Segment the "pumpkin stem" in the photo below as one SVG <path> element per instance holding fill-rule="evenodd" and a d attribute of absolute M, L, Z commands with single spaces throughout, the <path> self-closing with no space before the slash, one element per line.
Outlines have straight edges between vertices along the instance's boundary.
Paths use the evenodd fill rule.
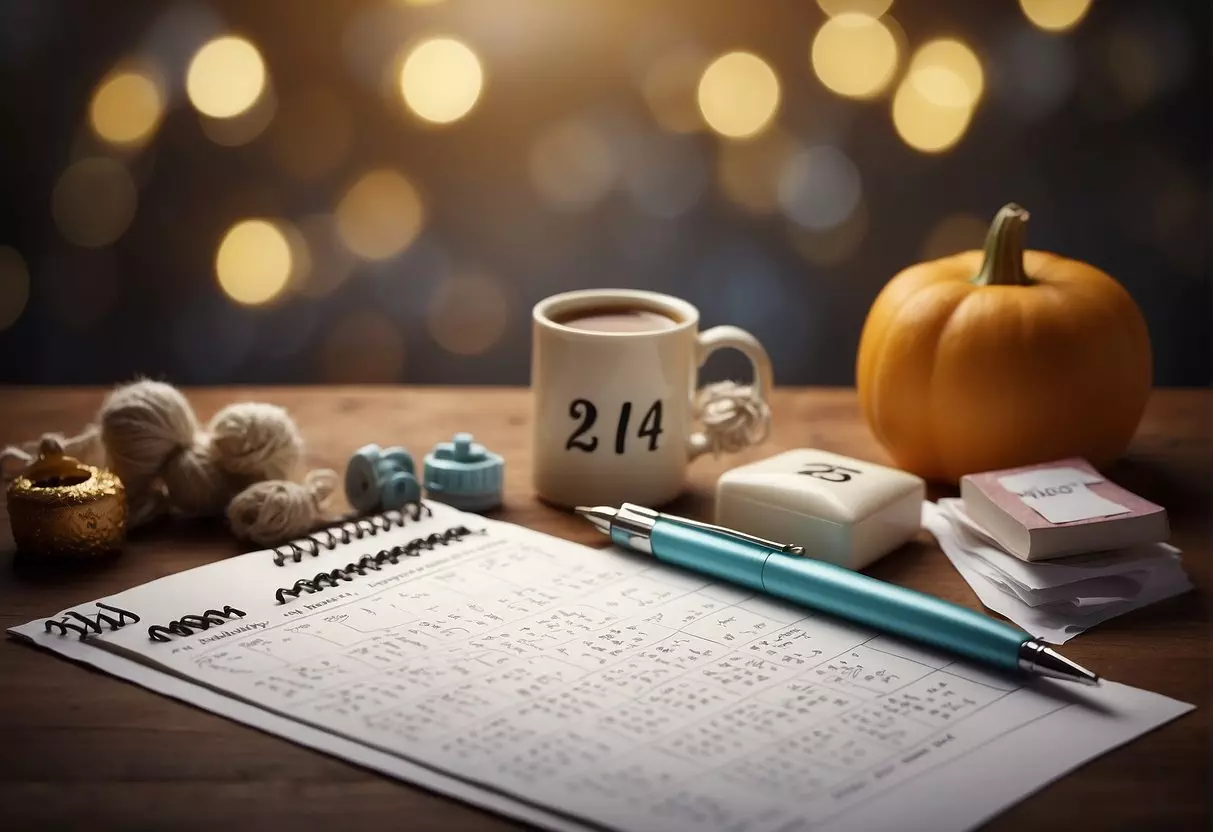
<path fill-rule="evenodd" d="M 1024 271 L 1023 260 L 1026 223 L 1030 213 L 1012 202 L 1000 209 L 991 223 L 984 246 L 984 259 L 981 269 L 971 281 L 977 285 L 1026 285 L 1031 282 Z"/>

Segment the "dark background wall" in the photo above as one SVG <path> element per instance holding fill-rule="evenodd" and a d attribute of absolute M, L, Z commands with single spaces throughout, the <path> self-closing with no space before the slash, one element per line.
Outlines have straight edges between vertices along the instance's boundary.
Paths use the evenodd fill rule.
<path fill-rule="evenodd" d="M 1011 199 L 1031 210 L 1030 244 L 1094 263 L 1119 278 L 1149 320 L 1160 384 L 1205 385 L 1210 379 L 1210 4 L 1098 0 L 1072 31 L 1051 34 L 1031 24 L 1015 0 L 894 2 L 883 21 L 902 47 L 895 78 L 872 100 L 845 99 L 826 88 L 810 63 L 810 45 L 828 16 L 811 0 L 621 2 L 617 0 L 454 0 L 423 6 L 385 0 L 258 0 L 254 2 L 4 0 L 0 19 L 0 382 L 105 384 L 145 373 L 180 383 L 374 381 L 433 383 L 526 383 L 530 305 L 548 293 L 605 284 L 651 288 L 682 295 L 700 306 L 706 323 L 733 322 L 766 342 L 782 383 L 852 384 L 855 349 L 867 307 L 885 281 L 907 264 L 979 243 L 980 224 Z M 956 145 L 932 155 L 911 148 L 894 127 L 890 104 L 916 47 L 943 35 L 967 42 L 984 67 L 984 89 Z M 484 70 L 484 88 L 468 116 L 439 128 L 415 118 L 386 78 L 399 51 L 430 35 L 454 35 L 474 49 Z M 729 140 L 706 128 L 694 109 L 694 84 L 715 55 L 745 49 L 767 61 L 781 83 L 780 106 L 767 130 L 749 141 Z M 185 93 L 186 66 L 202 43 L 227 31 L 247 37 L 263 55 L 270 83 L 249 116 L 220 123 L 200 116 Z M 229 227 L 250 217 L 268 217 L 292 245 L 290 282 L 266 304 L 244 306 L 225 295 L 216 278 L 216 253 Z M 106 74 L 134 60 L 155 78 L 167 106 L 157 127 L 138 147 L 114 147 L 89 127 L 90 102 Z M 389 223 L 373 233 L 415 235 L 398 256 L 370 261 L 349 252 L 333 214 L 353 182 L 375 169 L 391 169 L 410 182 L 420 207 L 389 192 L 351 223 Z"/>

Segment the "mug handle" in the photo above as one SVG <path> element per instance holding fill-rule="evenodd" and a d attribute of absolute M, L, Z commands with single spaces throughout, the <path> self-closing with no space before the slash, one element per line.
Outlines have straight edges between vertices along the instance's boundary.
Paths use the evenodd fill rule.
<path fill-rule="evenodd" d="M 696 370 L 701 367 L 712 353 L 720 349 L 731 348 L 741 351 L 751 363 L 753 371 L 752 393 L 759 401 L 769 405 L 769 393 L 773 386 L 773 378 L 770 360 L 764 348 L 754 336 L 739 327 L 723 324 L 706 330 L 697 334 Z M 712 442 L 703 431 L 695 431 L 688 438 L 688 461 L 696 458 L 712 448 Z"/>

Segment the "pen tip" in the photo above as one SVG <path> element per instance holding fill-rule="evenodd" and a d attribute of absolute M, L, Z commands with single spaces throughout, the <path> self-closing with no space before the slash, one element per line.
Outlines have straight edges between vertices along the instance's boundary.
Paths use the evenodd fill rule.
<path fill-rule="evenodd" d="M 575 513 L 586 519 L 602 532 L 605 534 L 610 534 L 611 526 L 611 522 L 617 513 L 615 509 L 604 506 L 591 507 L 587 506 L 578 506 L 574 508 Z"/>
<path fill-rule="evenodd" d="M 1046 677 L 1073 682 L 1088 686 L 1098 686 L 1101 680 L 1097 674 L 1076 663 L 1036 640 L 1032 639 L 1022 643 L 1020 651 L 1020 668 Z"/>

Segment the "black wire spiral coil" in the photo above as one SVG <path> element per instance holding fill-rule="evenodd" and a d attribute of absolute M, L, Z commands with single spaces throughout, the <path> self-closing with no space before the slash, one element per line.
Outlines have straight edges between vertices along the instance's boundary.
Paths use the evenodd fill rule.
<path fill-rule="evenodd" d="M 330 551 L 335 550 L 337 546 L 404 526 L 410 521 L 415 522 L 422 518 L 432 516 L 432 510 L 422 502 L 407 503 L 401 510 L 390 510 L 377 515 L 350 520 L 325 528 L 305 537 L 274 547 L 274 563 L 283 567 L 289 559 L 299 564 L 305 555 L 318 556 L 322 550 Z"/>
<path fill-rule="evenodd" d="M 173 636 L 187 636 L 192 635 L 197 631 L 207 630 L 212 626 L 224 624 L 235 618 L 243 618 L 247 613 L 226 604 L 222 610 L 209 609 L 200 615 L 186 615 L 166 625 L 154 625 L 148 628 L 148 635 L 153 641 L 162 642 L 169 642 Z"/>
<path fill-rule="evenodd" d="M 477 532 L 461 525 L 365 556 L 341 568 L 319 573 L 311 579 L 297 580 L 292 587 L 278 589 L 274 595 L 280 604 L 306 593 L 310 594 L 380 569 L 387 563 L 396 565 L 401 557 L 415 557 L 427 551 L 456 542 Z M 317 557 L 322 550 L 335 550 L 337 546 L 380 533 L 432 515 L 432 510 L 422 503 L 414 503 L 402 509 L 335 525 L 274 549 L 275 565 L 284 566 L 288 558 L 301 563 L 305 553 Z M 44 622 L 45 632 L 63 635 L 73 631 L 82 641 L 90 634 L 101 634 L 105 628 L 116 630 L 141 620 L 139 614 L 97 601 L 98 612 L 91 615 L 72 610 Z M 174 636 L 186 636 L 247 616 L 243 611 L 226 604 L 222 610 L 209 609 L 199 615 L 186 615 L 165 625 L 153 625 L 147 629 L 152 641 L 167 642 Z"/>
<path fill-rule="evenodd" d="M 383 550 L 374 555 L 368 555 L 343 567 L 319 573 L 310 579 L 297 580 L 292 587 L 279 588 L 275 595 L 277 602 L 282 604 L 305 593 L 309 594 L 322 591 L 327 588 L 336 587 L 341 581 L 352 581 L 355 576 L 365 576 L 368 571 L 380 571 L 386 563 L 396 565 L 401 557 L 417 557 L 424 551 L 430 551 L 439 546 L 445 546 L 476 533 L 461 525 Z"/>
<path fill-rule="evenodd" d="M 89 633 L 102 633 L 102 624 L 108 625 L 110 630 L 117 630 L 129 623 L 137 623 L 141 620 L 137 614 L 97 601 L 95 606 L 102 611 L 88 617 L 76 611 L 65 612 L 58 620 L 48 619 L 44 623 L 46 633 L 56 632 L 60 635 L 66 635 L 69 630 L 78 634 L 82 641 Z M 114 613 L 116 617 L 105 613 Z"/>

